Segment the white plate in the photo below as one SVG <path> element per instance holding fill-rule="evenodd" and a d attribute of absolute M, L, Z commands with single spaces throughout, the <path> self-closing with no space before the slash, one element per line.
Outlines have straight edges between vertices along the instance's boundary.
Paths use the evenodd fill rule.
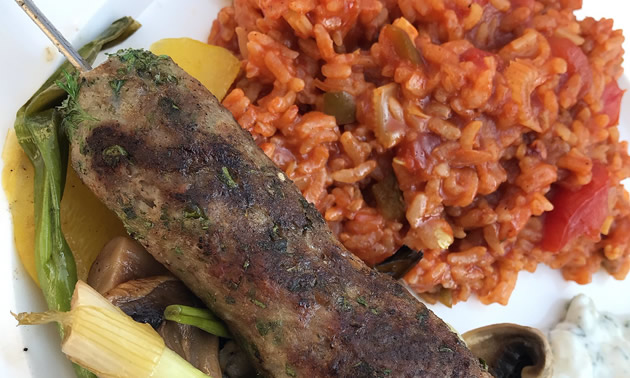
<path fill-rule="evenodd" d="M 59 350 L 59 340 L 54 327 L 15 327 L 15 321 L 8 312 L 39 311 L 46 309 L 41 295 L 17 259 L 14 246 L 10 214 L 4 192 L 0 191 L 0 238 L 2 244 L 0 258 L 0 377 L 73 377 L 73 371 Z M 161 38 L 186 36 L 206 41 L 212 21 L 221 7 L 227 4 L 230 0 L 190 0 L 182 1 L 154 0 L 95 0 L 91 1 L 71 0 L 39 0 L 38 5 L 76 47 L 84 44 L 115 19 L 125 15 L 133 16 L 143 24 L 142 28 L 123 45 L 129 47 L 148 47 L 152 42 Z M 486 307 L 474 299 L 450 309 L 443 306 L 432 306 L 434 311 L 460 331 L 496 322 L 513 322 L 545 328 L 558 321 L 568 300 L 577 293 L 584 293 L 592 297 L 600 308 L 615 313 L 630 314 L 630 301 L 626 299 L 630 290 L 630 279 L 622 282 L 616 281 L 603 272 L 596 275 L 592 284 L 584 286 L 564 281 L 559 273 L 541 265 L 535 274 L 522 272 L 508 306 L 492 305 Z M 3 76 L 0 94 L 0 143 L 4 144 L 6 131 L 13 126 L 15 112 L 53 71 L 61 62 L 61 56 L 13 1 L 3 0 L 0 4 L 0 49 L 3 53 L 0 62 L 0 72 Z M 626 11 L 629 5 L 613 0 L 584 0 L 585 9 L 580 15 L 615 18 L 616 26 L 630 30 L 630 14 Z M 630 140 L 630 96 L 626 96 L 622 105 L 621 134 L 625 140 Z M 621 88 L 630 88 L 625 76 L 621 82 Z"/>

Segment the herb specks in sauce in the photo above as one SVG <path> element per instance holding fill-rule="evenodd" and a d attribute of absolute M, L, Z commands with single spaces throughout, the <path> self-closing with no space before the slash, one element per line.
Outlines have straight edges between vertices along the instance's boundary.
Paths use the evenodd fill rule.
<path fill-rule="evenodd" d="M 554 377 L 603 377 L 630 377 L 630 356 L 628 352 L 630 348 L 630 320 L 621 320 L 610 314 L 598 312 L 591 299 L 583 295 L 579 295 L 573 299 L 569 306 L 565 319 L 551 330 L 549 339 L 554 355 Z"/>

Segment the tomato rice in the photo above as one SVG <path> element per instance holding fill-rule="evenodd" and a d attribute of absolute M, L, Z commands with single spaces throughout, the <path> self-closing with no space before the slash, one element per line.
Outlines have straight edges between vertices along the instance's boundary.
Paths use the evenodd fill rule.
<path fill-rule="evenodd" d="M 507 303 L 520 270 L 535 271 L 539 262 L 561 271 L 565 279 L 584 284 L 602 267 L 617 279 L 624 279 L 630 269 L 630 201 L 620 181 L 630 176 L 627 143 L 620 141 L 617 127 L 622 93 L 616 82 L 622 74 L 622 32 L 613 28 L 612 20 L 576 19 L 573 12 L 581 7 L 581 0 L 234 0 L 234 5 L 222 9 L 213 25 L 209 42 L 232 50 L 242 61 L 241 76 L 223 102 L 244 129 L 249 131 L 263 151 L 297 184 L 307 200 L 315 204 L 337 236 L 347 248 L 370 265 L 379 264 L 403 245 L 425 252 L 423 258 L 404 278 L 408 285 L 430 301 L 440 300 L 449 305 L 476 295 L 483 303 Z"/>

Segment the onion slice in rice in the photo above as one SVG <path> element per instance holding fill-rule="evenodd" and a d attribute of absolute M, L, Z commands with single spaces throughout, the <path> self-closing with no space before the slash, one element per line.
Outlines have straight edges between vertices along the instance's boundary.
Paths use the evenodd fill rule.
<path fill-rule="evenodd" d="M 372 103 L 375 114 L 374 121 L 374 131 L 376 138 L 381 145 L 388 149 L 394 147 L 401 141 L 405 134 L 405 127 L 404 123 L 395 119 L 392 115 L 389 108 L 389 99 L 398 95 L 399 85 L 396 83 L 390 83 L 373 90 Z"/>
<path fill-rule="evenodd" d="M 532 108 L 531 99 L 531 94 L 542 82 L 543 77 L 539 73 L 536 67 L 524 61 L 516 60 L 511 62 L 506 70 L 505 75 L 507 79 L 508 85 L 512 92 L 511 96 L 513 101 L 519 106 L 519 113 L 518 120 L 522 125 L 527 127 L 536 132 L 542 132 L 539 122 Z"/>

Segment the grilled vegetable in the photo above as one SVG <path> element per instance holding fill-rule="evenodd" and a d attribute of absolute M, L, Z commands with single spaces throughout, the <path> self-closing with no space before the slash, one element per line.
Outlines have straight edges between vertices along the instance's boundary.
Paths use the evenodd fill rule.
<path fill-rule="evenodd" d="M 67 61 L 49 78 L 17 113 L 14 127 L 19 142 L 33 164 L 35 176 L 34 202 L 35 214 L 35 258 L 37 275 L 48 306 L 51 310 L 66 311 L 70 309 L 70 302 L 77 276 L 74 258 L 62 233 L 59 209 L 65 180 L 67 157 L 67 144 L 59 135 L 60 119 L 54 108 L 61 103 L 67 95 L 68 83 L 64 81 L 64 74 L 73 70 Z M 127 17 L 116 21 L 99 37 L 79 50 L 80 54 L 91 63 L 102 48 L 122 41 L 140 26 L 132 19 Z M 93 376 L 77 366 L 76 371 L 79 376 Z"/>
<path fill-rule="evenodd" d="M 371 269 L 345 249 L 336 239 L 315 207 L 307 202 L 296 187 L 256 145 L 252 138 L 201 84 L 189 76 L 170 60 L 137 50 L 127 50 L 115 54 L 104 64 L 81 76 L 76 106 L 89 116 L 76 123 L 70 122 L 72 164 L 83 180 L 99 198 L 123 220 L 128 230 L 157 260 L 165 265 L 218 316 L 224 321 L 233 337 L 246 351 L 261 374 L 269 376 L 370 376 L 375 375 L 410 376 L 421 372 L 426 375 L 487 376 L 465 345 L 446 325 L 396 281 Z M 125 80 L 117 101 L 112 101 L 111 80 Z M 405 348 L 400 348 L 399 340 L 407 340 Z"/>
<path fill-rule="evenodd" d="M 219 338 L 200 329 L 193 326 L 180 324 L 175 322 L 168 321 L 164 321 L 157 330 L 168 348 L 172 350 L 198 369 L 211 377 L 224 377 L 219 360 Z"/>
<path fill-rule="evenodd" d="M 143 278 L 167 274 L 168 271 L 160 264 L 138 243 L 128 237 L 116 237 L 111 240 L 104 246 L 91 267 L 87 279 L 87 283 L 93 288 L 103 295 L 112 289 L 128 281 Z"/>
<path fill-rule="evenodd" d="M 151 45 L 150 50 L 157 55 L 167 55 L 173 59 L 177 64 L 189 74 L 198 80 L 214 95 L 215 95 L 220 102 L 224 97 L 239 73 L 240 67 L 240 62 L 230 51 L 222 47 L 209 45 L 199 41 L 188 38 L 168 38 L 157 41 Z"/>
<path fill-rule="evenodd" d="M 82 281 L 78 281 L 75 287 L 71 310 L 67 312 L 50 311 L 45 313 L 22 313 L 15 316 L 20 325 L 34 325 L 58 322 L 63 326 L 65 334 L 61 350 L 73 361 L 88 368 L 100 377 L 107 378 L 168 378 L 172 377 L 193 378 L 207 377 L 166 346 L 159 334 L 149 325 L 136 322 Z"/>
<path fill-rule="evenodd" d="M 192 325 L 214 335 L 226 338 L 230 338 L 229 333 L 222 322 L 211 312 L 207 309 L 197 308 L 181 305 L 169 305 L 164 311 L 164 318 L 181 324 Z"/>
<path fill-rule="evenodd" d="M 122 283 L 109 291 L 104 296 L 107 300 L 138 322 L 150 324 L 154 329 L 158 328 L 164 319 L 164 312 L 167 307 L 175 303 L 184 303 L 188 305 L 199 305 L 200 301 L 186 288 L 182 282 L 171 276 L 153 276 L 155 277 L 141 278 L 132 280 Z"/>
<path fill-rule="evenodd" d="M 219 360 L 222 373 L 229 378 L 248 378 L 256 376 L 256 372 L 246 355 L 242 350 L 233 340 L 228 340 L 219 353 Z"/>
<path fill-rule="evenodd" d="M 502 323 L 478 328 L 467 332 L 462 336 L 475 355 L 487 362 L 490 371 L 494 377 L 501 378 L 519 377 L 524 378 L 549 378 L 553 376 L 553 354 L 549 342 L 543 333 L 537 329 L 508 323 Z"/>
<path fill-rule="evenodd" d="M 222 377 L 218 359 L 219 341 L 217 337 L 195 327 L 164 320 L 165 307 L 177 303 L 196 307 L 203 304 L 178 280 L 171 276 L 164 276 L 167 272 L 163 265 L 159 264 L 141 245 L 127 237 L 118 237 L 113 239 L 104 247 L 90 270 L 88 284 L 112 303 L 137 322 L 149 324 L 159 333 L 167 347 L 175 352 L 205 374 L 215 377 Z"/>

